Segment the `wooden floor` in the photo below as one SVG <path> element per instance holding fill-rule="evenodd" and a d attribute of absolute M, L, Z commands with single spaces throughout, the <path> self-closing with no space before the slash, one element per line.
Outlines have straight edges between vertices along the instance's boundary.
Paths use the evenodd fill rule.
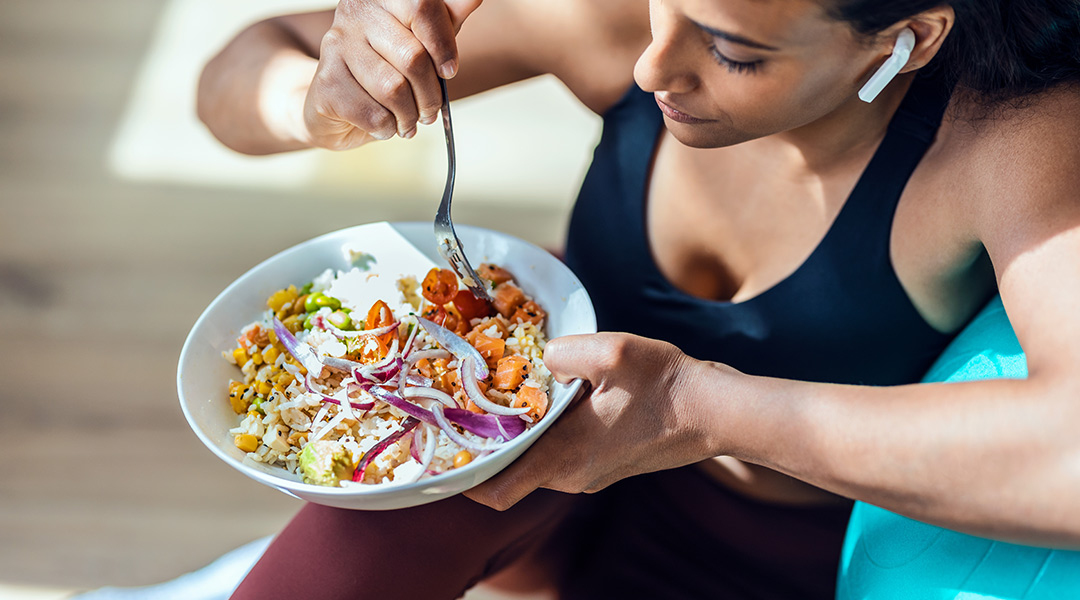
<path fill-rule="evenodd" d="M 4 0 L 0 5 L 0 439 L 4 465 L 0 485 L 0 584 L 85 589 L 101 586 L 157 583 L 204 565 L 222 553 L 282 527 L 299 502 L 241 476 L 214 457 L 188 429 L 175 396 L 175 364 L 186 333 L 204 307 L 229 282 L 262 259 L 290 245 L 344 225 L 384 219 L 428 220 L 434 212 L 433 199 L 392 198 L 358 203 L 351 197 L 128 183 L 108 174 L 104 157 L 163 2 L 159 0 Z M 544 242 L 559 236 L 566 214 L 518 205 L 512 214 L 535 224 L 533 241 Z M 495 227 L 507 220 L 507 207 L 473 205 L 456 212 L 459 221 Z M 328 211 L 339 216 L 335 224 L 326 221 Z"/>

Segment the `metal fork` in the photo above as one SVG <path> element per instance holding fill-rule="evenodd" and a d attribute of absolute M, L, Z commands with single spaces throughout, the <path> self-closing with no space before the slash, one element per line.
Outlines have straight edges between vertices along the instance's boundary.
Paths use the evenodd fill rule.
<path fill-rule="evenodd" d="M 467 259 L 460 241 L 455 232 L 450 212 L 456 169 L 456 158 L 448 94 L 445 79 L 439 78 L 442 95 L 441 111 L 446 141 L 448 160 L 448 173 L 442 198 L 434 222 L 434 229 L 439 254 L 449 263 L 457 275 L 476 297 L 490 302 L 492 299 L 485 285 Z"/>

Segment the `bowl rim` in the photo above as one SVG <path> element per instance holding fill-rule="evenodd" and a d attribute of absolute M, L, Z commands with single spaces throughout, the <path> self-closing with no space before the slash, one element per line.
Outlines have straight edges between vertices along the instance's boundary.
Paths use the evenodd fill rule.
<path fill-rule="evenodd" d="M 265 267 L 286 255 L 301 251 L 305 248 L 323 243 L 330 238 L 347 237 L 350 232 L 372 225 L 386 223 L 394 227 L 414 228 L 431 224 L 417 221 L 381 221 L 356 225 L 318 235 L 281 250 L 248 269 L 217 294 L 201 313 L 188 331 L 178 359 L 176 380 L 178 399 L 189 427 L 206 447 L 221 460 L 252 479 L 303 500 L 313 501 L 311 496 L 355 499 L 370 498 L 373 502 L 394 495 L 413 493 L 423 494 L 423 490 L 455 480 L 467 479 L 487 464 L 486 458 L 524 446 L 520 456 L 578 397 L 583 382 L 578 378 L 565 385 L 568 400 L 554 407 L 538 425 L 528 429 L 504 447 L 463 467 L 428 478 L 401 484 L 390 483 L 374 484 L 369 487 L 354 486 L 338 487 L 321 486 L 264 472 L 224 452 L 197 423 L 184 393 L 183 368 L 190 352 L 194 352 L 194 335 L 210 317 L 216 307 L 227 299 L 234 290 Z M 587 291 L 574 272 L 557 257 L 538 245 L 507 233 L 482 227 L 462 224 L 454 227 L 460 232 L 505 238 L 516 244 L 523 244 L 550 256 L 562 265 L 570 279 L 584 295 L 587 311 L 583 316 L 587 328 L 579 333 L 595 333 L 597 329 L 595 308 Z M 503 469 L 499 469 L 473 483 L 471 488 Z M 515 458 L 501 468 L 512 463 Z"/>

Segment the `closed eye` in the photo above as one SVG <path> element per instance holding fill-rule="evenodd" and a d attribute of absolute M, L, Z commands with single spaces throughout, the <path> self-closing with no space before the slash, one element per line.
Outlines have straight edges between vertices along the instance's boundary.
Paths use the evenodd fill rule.
<path fill-rule="evenodd" d="M 709 44 L 709 51 L 718 64 L 725 67 L 731 72 L 751 74 L 757 71 L 759 65 L 763 62 L 761 59 L 745 62 L 732 60 L 721 53 L 715 43 Z"/>

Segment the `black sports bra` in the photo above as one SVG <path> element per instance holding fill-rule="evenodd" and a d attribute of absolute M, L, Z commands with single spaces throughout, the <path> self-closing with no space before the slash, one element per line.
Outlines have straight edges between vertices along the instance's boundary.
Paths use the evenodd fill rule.
<path fill-rule="evenodd" d="M 798 269 L 775 286 L 750 299 L 737 303 L 696 298 L 674 287 L 659 271 L 649 250 L 645 220 L 646 180 L 664 120 L 651 94 L 634 87 L 604 116 L 603 133 L 573 211 L 565 259 L 582 281 L 595 302 L 600 330 L 629 332 L 672 342 L 694 358 L 723 362 L 747 373 L 811 381 L 887 385 L 917 382 L 952 337 L 934 330 L 917 312 L 897 278 L 890 260 L 889 244 L 893 218 L 903 188 L 932 141 L 948 100 L 948 93 L 933 77 L 916 79 L 890 123 L 886 135 L 824 238 Z"/>

